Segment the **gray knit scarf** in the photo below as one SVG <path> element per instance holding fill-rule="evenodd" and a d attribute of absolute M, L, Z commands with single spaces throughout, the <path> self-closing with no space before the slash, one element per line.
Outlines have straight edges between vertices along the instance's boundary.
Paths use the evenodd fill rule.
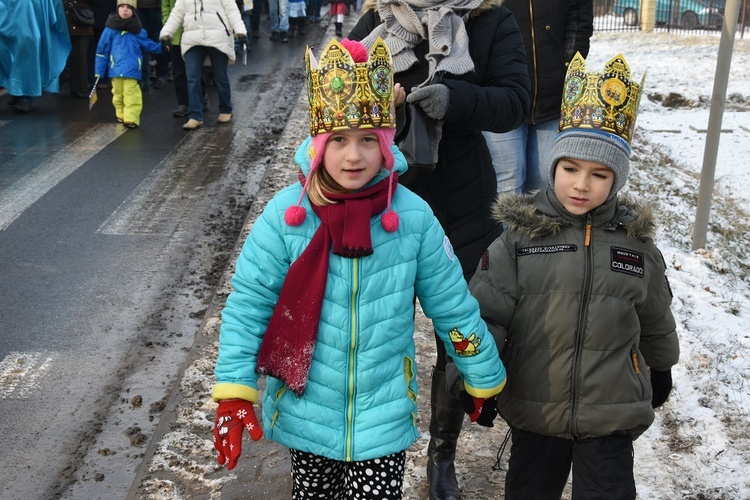
<path fill-rule="evenodd" d="M 475 68 L 469 53 L 469 41 L 464 22 L 470 12 L 480 6 L 486 0 L 377 0 L 378 13 L 382 21 L 362 42 L 370 49 L 376 40 L 380 36 L 389 48 L 393 58 L 395 72 L 405 71 L 418 61 L 412 49 L 424 40 L 428 40 L 428 51 L 426 56 L 429 66 L 429 74 L 427 79 L 421 86 L 429 83 L 435 74 L 449 73 L 456 75 L 468 73 Z"/>

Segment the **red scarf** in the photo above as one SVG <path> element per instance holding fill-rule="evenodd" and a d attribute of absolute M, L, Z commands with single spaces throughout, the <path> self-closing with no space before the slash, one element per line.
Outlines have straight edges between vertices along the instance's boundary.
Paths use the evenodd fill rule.
<path fill-rule="evenodd" d="M 389 177 L 362 191 L 344 194 L 325 194 L 328 198 L 338 202 L 324 207 L 313 206 L 313 210 L 321 220 L 321 224 L 303 253 L 290 266 L 259 351 L 256 372 L 281 379 L 296 395 L 302 395 L 307 382 L 316 342 L 328 272 L 329 256 L 332 250 L 334 254 L 350 258 L 363 257 L 373 254 L 370 230 L 370 219 L 383 212 L 388 204 L 388 182 L 392 183 L 391 188 L 395 191 L 398 181 L 398 174 L 394 172 Z"/>

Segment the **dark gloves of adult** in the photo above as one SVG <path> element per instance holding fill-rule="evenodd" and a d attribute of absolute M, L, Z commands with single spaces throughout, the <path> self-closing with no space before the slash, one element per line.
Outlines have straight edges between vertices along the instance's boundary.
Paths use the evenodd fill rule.
<path fill-rule="evenodd" d="M 666 402 L 671 391 L 673 383 L 672 382 L 671 370 L 663 371 L 659 371 L 651 369 L 650 374 L 652 388 L 653 392 L 651 404 L 653 408 L 658 408 Z"/>
<path fill-rule="evenodd" d="M 240 35 L 236 35 L 237 43 L 238 41 L 239 48 L 241 51 L 245 49 L 248 43 L 248 36 L 245 34 L 238 34 Z"/>
<path fill-rule="evenodd" d="M 230 471 L 235 467 L 241 454 L 242 448 L 243 429 L 247 429 L 252 439 L 256 442 L 264 435 L 255 415 L 253 404 L 248 401 L 239 399 L 220 400 L 217 411 L 213 435 L 214 446 L 218 454 L 217 459 L 219 464 L 223 465 L 228 461 L 227 467 Z"/>
<path fill-rule="evenodd" d="M 419 88 L 415 88 L 406 98 L 407 102 L 413 104 L 418 105 L 424 110 L 426 115 L 436 120 L 443 119 L 448 109 L 450 102 L 450 90 L 446 85 L 438 83 Z"/>
<path fill-rule="evenodd" d="M 459 393 L 459 399 L 465 412 L 469 415 L 471 421 L 486 427 L 494 427 L 493 421 L 497 415 L 496 398 L 492 397 L 488 399 L 474 397 L 464 391 Z"/>

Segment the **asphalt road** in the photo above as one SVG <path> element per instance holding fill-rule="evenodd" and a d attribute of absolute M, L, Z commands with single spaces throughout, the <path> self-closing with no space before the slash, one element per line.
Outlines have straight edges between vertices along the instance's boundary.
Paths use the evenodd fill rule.
<path fill-rule="evenodd" d="M 32 499 L 71 498 L 125 498 L 209 306 L 290 113 L 303 86 L 304 45 L 320 42 L 325 24 L 288 44 L 271 43 L 266 35 L 255 41 L 247 65 L 230 66 L 235 120 L 229 125 L 216 125 L 217 103 L 215 88 L 209 88 L 210 109 L 204 128 L 188 133 L 180 129 L 184 120 L 171 117 L 176 103 L 171 82 L 165 89 L 145 91 L 141 127 L 130 131 L 115 122 L 108 91 L 100 91 L 98 102 L 90 112 L 86 101 L 68 97 L 66 83 L 61 94 L 47 94 L 34 100 L 32 113 L 19 114 L 6 106 L 8 96 L 0 97 L 0 436 L 4 437 L 0 459 L 0 497 Z"/>

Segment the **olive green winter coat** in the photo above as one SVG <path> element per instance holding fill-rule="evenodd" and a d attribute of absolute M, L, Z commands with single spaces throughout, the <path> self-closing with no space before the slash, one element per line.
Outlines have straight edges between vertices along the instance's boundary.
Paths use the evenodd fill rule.
<path fill-rule="evenodd" d="M 573 216 L 563 208 L 550 187 L 536 195 L 499 197 L 493 215 L 508 228 L 489 248 L 470 283 L 471 292 L 479 301 L 482 314 L 501 349 L 508 376 L 506 388 L 498 397 L 499 413 L 512 427 L 547 436 L 584 439 L 627 433 L 635 440 L 654 420 L 649 368 L 666 371 L 679 360 L 679 346 L 670 305 L 672 296 L 665 274 L 665 263 L 653 240 L 654 224 L 650 209 L 627 199 L 613 199 L 587 215 Z"/>

